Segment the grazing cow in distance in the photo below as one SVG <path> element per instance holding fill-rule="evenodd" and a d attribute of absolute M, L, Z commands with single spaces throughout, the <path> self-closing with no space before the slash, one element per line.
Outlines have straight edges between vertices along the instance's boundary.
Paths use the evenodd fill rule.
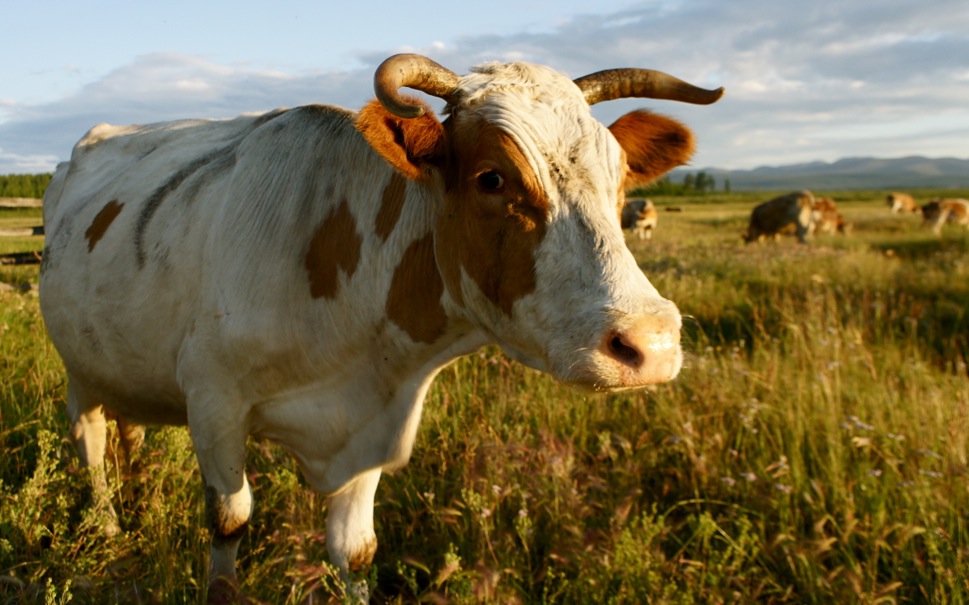
<path fill-rule="evenodd" d="M 937 198 L 930 201 L 921 207 L 921 211 L 923 218 L 923 225 L 931 228 L 936 235 L 941 235 L 942 228 L 946 223 L 965 226 L 969 229 L 969 200 L 956 198 Z"/>
<path fill-rule="evenodd" d="M 746 243 L 756 242 L 769 237 L 776 240 L 784 232 L 793 229 L 799 241 L 804 244 L 813 226 L 812 215 L 814 208 L 814 196 L 809 190 L 802 190 L 783 195 L 757 205 L 752 211 L 747 229 L 741 236 Z"/>
<path fill-rule="evenodd" d="M 829 234 L 840 233 L 844 235 L 850 234 L 852 229 L 852 225 L 845 222 L 841 214 L 837 209 L 834 200 L 829 197 L 820 197 L 815 199 L 814 209 L 812 219 L 815 231 Z"/>
<path fill-rule="evenodd" d="M 211 540 L 208 599 L 212 601 L 237 597 L 236 555 L 254 506 L 245 470 L 246 436 L 271 440 L 294 455 L 308 484 L 329 497 L 326 540 L 332 561 L 347 581 L 370 566 L 377 544 L 373 523 L 374 498 L 381 472 L 402 467 L 411 454 L 426 392 L 442 366 L 487 344 L 497 344 L 512 358 L 566 382 L 601 391 L 636 388 L 672 380 L 681 368 L 680 315 L 674 303 L 659 296 L 625 245 L 616 211 L 624 191 L 651 181 L 690 158 L 694 147 L 691 130 L 671 119 L 641 109 L 624 115 L 607 128 L 592 117 L 590 105 L 627 96 L 710 104 L 724 91 L 701 89 L 652 69 L 608 70 L 573 80 L 547 67 L 524 63 L 485 63 L 462 77 L 419 55 L 397 55 L 382 63 L 374 76 L 376 99 L 357 112 L 320 104 L 224 120 L 190 120 L 139 126 L 95 126 L 57 169 L 43 205 L 47 236 L 40 282 L 41 307 L 48 331 L 67 368 L 70 429 L 95 486 L 94 504 L 110 519 L 106 532 L 119 530 L 105 482 L 105 410 L 118 419 L 123 444 L 138 445 L 146 423 L 188 425 L 202 475 Z M 406 86 L 445 100 L 443 122 L 422 100 L 399 93 Z M 366 600 L 366 582 L 356 581 L 349 590 Z"/>
<path fill-rule="evenodd" d="M 887 205 L 889 206 L 892 213 L 914 213 L 919 211 L 919 207 L 910 194 L 895 192 L 891 192 L 886 197 Z"/>
<path fill-rule="evenodd" d="M 626 201 L 622 209 L 621 216 L 621 226 L 623 229 L 632 230 L 640 240 L 645 239 L 651 239 L 654 230 L 658 221 L 658 214 L 654 204 L 650 199 L 635 199 Z"/>

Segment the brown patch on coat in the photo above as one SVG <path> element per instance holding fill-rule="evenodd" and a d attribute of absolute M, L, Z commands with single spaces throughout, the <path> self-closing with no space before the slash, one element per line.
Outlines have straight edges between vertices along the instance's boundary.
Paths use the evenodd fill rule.
<path fill-rule="evenodd" d="M 376 218 L 375 233 L 386 242 L 395 227 L 400 217 L 405 199 L 406 179 L 396 172 L 391 175 L 390 181 L 384 190 L 380 209 Z"/>
<path fill-rule="evenodd" d="M 687 127 L 673 119 L 644 110 L 639 110 L 623 115 L 608 128 L 625 152 L 628 169 L 625 186 L 627 190 L 653 181 L 675 167 L 686 163 L 694 153 L 695 145 L 693 133 Z"/>
<path fill-rule="evenodd" d="M 433 235 L 429 234 L 411 243 L 404 253 L 399 264 L 394 273 L 386 305 L 387 316 L 416 342 L 431 344 L 446 332 L 447 324 L 447 317 L 441 302 L 444 286 L 435 261 Z"/>
<path fill-rule="evenodd" d="M 124 205 L 116 200 L 112 200 L 101 209 L 85 232 L 85 237 L 88 241 L 88 251 L 92 252 L 99 240 L 104 236 L 105 232 L 122 210 Z"/>
<path fill-rule="evenodd" d="M 461 288 L 462 269 L 476 284 L 485 297 L 510 317 L 514 302 L 536 290 L 535 252 L 544 238 L 548 219 L 549 203 L 537 177 L 513 139 L 498 128 L 487 124 L 469 124 L 456 134 L 446 182 L 446 206 L 435 232 L 436 257 L 449 292 L 458 304 L 464 304 Z M 496 191 L 485 188 L 494 172 L 501 176 L 501 189 Z"/>
<path fill-rule="evenodd" d="M 356 222 L 345 199 L 338 207 L 334 208 L 316 230 L 310 243 L 304 264 L 309 276 L 311 297 L 332 299 L 337 296 L 339 287 L 339 275 L 341 271 L 350 279 L 360 262 L 362 239 L 356 229 Z"/>
<path fill-rule="evenodd" d="M 244 518 L 233 518 L 231 512 L 223 507 L 217 491 L 213 486 L 205 486 L 205 508 L 209 527 L 212 533 L 212 542 L 218 545 L 236 543 L 241 540 L 248 528 L 248 516 Z"/>
<path fill-rule="evenodd" d="M 377 541 L 374 535 L 365 542 L 359 550 L 350 554 L 348 561 L 348 570 L 354 574 L 364 574 L 372 563 L 377 547 Z"/>

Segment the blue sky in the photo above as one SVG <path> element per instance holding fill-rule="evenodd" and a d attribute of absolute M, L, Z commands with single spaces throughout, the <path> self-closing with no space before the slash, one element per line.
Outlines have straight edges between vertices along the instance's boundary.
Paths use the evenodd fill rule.
<path fill-rule="evenodd" d="M 718 104 L 705 108 L 650 100 L 624 100 L 594 106 L 595 115 L 607 123 L 632 108 L 644 106 L 681 119 L 694 129 L 699 143 L 693 167 L 747 168 L 861 156 L 969 157 L 969 5 L 964 1 L 826 0 L 798 3 L 763 0 L 673 0 L 580 2 L 572 0 L 495 0 L 485 3 L 340 2 L 277 0 L 272 2 L 181 0 L 161 2 L 2 0 L 5 38 L 0 48 L 0 174 L 48 171 L 69 156 L 72 144 L 94 123 L 141 123 L 188 117 L 229 117 L 246 112 L 324 101 L 356 109 L 370 97 L 372 71 L 384 57 L 399 51 L 422 52 L 461 74 L 474 64 L 492 60 L 522 60 L 547 64 L 575 77 L 604 68 L 633 66 L 660 69 L 702 86 L 726 86 L 727 94 Z"/>

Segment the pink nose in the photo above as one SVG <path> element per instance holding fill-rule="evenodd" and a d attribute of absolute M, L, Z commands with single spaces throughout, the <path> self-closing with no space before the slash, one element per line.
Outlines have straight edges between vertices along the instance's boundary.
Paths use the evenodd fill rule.
<path fill-rule="evenodd" d="M 615 329 L 607 333 L 600 345 L 600 351 L 612 364 L 619 386 L 626 387 L 643 386 L 671 380 L 678 373 L 682 363 L 682 355 L 680 347 L 680 323 L 678 315 L 648 315 L 624 322 L 621 329 Z"/>

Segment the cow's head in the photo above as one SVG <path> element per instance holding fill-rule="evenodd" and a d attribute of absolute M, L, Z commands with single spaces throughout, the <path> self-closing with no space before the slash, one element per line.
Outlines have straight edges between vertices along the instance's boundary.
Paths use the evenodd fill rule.
<path fill-rule="evenodd" d="M 572 80 L 545 67 L 519 63 L 486 65 L 461 78 L 422 56 L 400 55 L 385 61 L 374 78 L 378 98 L 361 112 L 357 126 L 375 148 L 397 171 L 435 191 L 434 200 L 441 200 L 434 237 L 436 263 L 457 312 L 490 334 L 512 357 L 565 381 L 602 389 L 637 387 L 673 379 L 681 368 L 680 315 L 674 304 L 658 295 L 625 245 L 617 214 L 627 189 L 654 179 L 690 158 L 694 146 L 692 133 L 677 121 L 645 111 L 629 112 L 607 128 L 591 117 L 590 104 L 622 97 L 664 98 L 697 103 L 713 103 L 723 92 L 699 89 L 662 73 L 645 70 L 614 70 Z M 404 85 L 446 99 L 448 118 L 441 124 L 424 105 L 397 92 Z"/>

